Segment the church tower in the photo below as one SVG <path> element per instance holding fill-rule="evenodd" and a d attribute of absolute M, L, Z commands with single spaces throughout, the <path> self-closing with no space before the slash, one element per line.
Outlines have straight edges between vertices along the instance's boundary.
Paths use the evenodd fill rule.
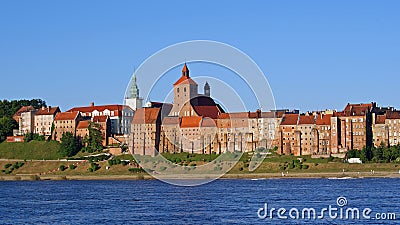
<path fill-rule="evenodd" d="M 181 109 L 183 105 L 191 99 L 197 97 L 198 95 L 198 85 L 195 81 L 191 79 L 189 74 L 189 70 L 185 62 L 183 69 L 182 70 L 182 74 L 179 80 L 174 83 L 174 101 L 172 109 L 170 113 L 170 116 L 178 116 Z"/>
<path fill-rule="evenodd" d="M 136 81 L 136 75 L 134 74 L 132 78 L 131 83 L 129 90 L 128 96 L 125 99 L 125 105 L 129 106 L 131 108 L 136 111 L 138 108 L 142 108 L 143 99 L 139 97 L 139 90 Z"/>
<path fill-rule="evenodd" d="M 210 97 L 210 87 L 207 81 L 204 86 L 204 95 L 208 97 Z"/>

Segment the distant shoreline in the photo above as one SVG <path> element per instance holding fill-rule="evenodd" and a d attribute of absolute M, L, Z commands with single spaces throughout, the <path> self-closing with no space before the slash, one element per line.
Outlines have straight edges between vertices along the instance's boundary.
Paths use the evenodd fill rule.
<path fill-rule="evenodd" d="M 284 176 L 280 173 L 260 173 L 238 174 L 226 174 L 218 179 L 251 179 L 255 180 L 270 179 L 314 179 L 318 178 L 335 179 L 350 179 L 373 178 L 400 178 L 400 174 L 393 172 L 382 172 L 378 171 L 373 174 L 366 172 L 354 173 L 356 172 L 342 173 L 292 173 L 284 174 Z M 57 181 L 80 180 L 84 180 L 88 181 L 93 180 L 154 180 L 157 179 L 148 174 L 126 175 L 34 175 L 22 174 L 20 175 L 0 176 L 0 181 Z M 194 179 L 192 178 L 178 178 L 181 179 Z"/>

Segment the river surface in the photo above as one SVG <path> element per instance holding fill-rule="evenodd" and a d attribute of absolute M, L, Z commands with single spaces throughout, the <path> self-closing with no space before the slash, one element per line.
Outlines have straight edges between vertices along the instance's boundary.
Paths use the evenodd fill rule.
<path fill-rule="evenodd" d="M 20 181 L 0 182 L 0 224 L 311 224 L 400 224 L 400 179 L 380 178 L 372 179 L 283 179 L 247 180 L 243 179 L 233 180 L 225 179 L 194 187 L 181 187 L 168 184 L 155 180 L 108 181 Z M 353 219 L 350 210 L 347 219 L 345 211 L 350 209 L 360 211 L 359 220 L 355 211 Z M 396 219 L 377 220 L 377 216 L 389 217 L 395 213 Z M 316 210 L 317 218 L 313 219 L 313 214 L 311 208 Z M 279 208 L 285 208 L 281 212 L 280 219 L 277 212 Z M 329 210 L 321 213 L 325 207 Z M 363 214 L 363 210 L 367 210 L 365 216 Z M 276 209 L 270 214 L 272 208 Z"/>

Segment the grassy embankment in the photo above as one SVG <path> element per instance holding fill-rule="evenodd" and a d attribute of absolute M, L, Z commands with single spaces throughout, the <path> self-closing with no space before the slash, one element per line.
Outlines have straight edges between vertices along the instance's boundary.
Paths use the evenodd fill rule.
<path fill-rule="evenodd" d="M 29 160 L 33 159 L 38 160 L 43 160 L 41 159 L 50 160 L 58 159 L 62 158 L 58 151 L 60 146 L 59 142 L 54 141 L 50 141 L 46 142 L 42 141 L 31 141 L 27 143 L 8 143 L 6 142 L 0 143 L 0 158 L 5 159 L 18 159 L 25 160 L 23 159 Z"/>

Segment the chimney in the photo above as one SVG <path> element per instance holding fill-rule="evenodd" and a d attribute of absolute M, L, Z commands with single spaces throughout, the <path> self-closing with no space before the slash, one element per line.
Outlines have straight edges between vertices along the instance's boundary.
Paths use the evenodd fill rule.
<path fill-rule="evenodd" d="M 91 102 L 90 105 L 92 107 L 94 107 L 94 102 Z"/>
<path fill-rule="evenodd" d="M 51 108 L 51 106 L 48 106 L 48 112 L 50 112 Z"/>
<path fill-rule="evenodd" d="M 45 108 L 46 107 L 42 105 L 41 109 L 42 108 L 43 111 Z"/>

